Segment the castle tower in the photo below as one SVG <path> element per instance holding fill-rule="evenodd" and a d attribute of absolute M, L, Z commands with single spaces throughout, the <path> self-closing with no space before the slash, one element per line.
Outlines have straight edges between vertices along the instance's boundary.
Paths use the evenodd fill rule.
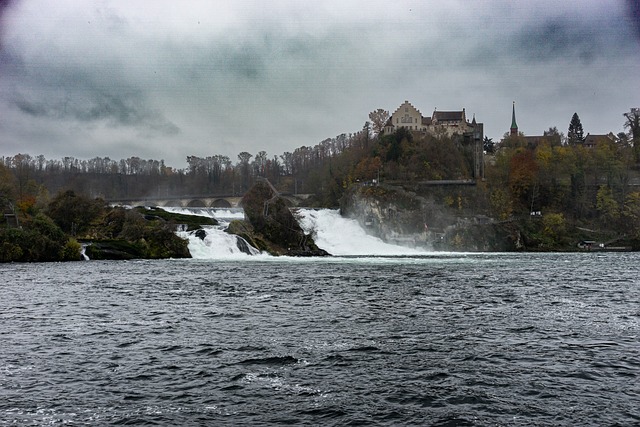
<path fill-rule="evenodd" d="M 516 137 L 518 134 L 518 127 L 516 122 L 515 113 L 515 101 L 513 101 L 512 117 L 512 121 L 510 129 L 510 135 L 513 136 L 515 135 Z"/>

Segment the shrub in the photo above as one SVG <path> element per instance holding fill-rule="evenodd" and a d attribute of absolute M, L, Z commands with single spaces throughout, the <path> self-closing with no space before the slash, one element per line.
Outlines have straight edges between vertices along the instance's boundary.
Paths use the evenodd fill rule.
<path fill-rule="evenodd" d="M 567 236 L 565 216 L 561 213 L 550 213 L 544 215 L 542 221 L 542 241 L 547 245 L 551 247 L 563 245 Z"/>
<path fill-rule="evenodd" d="M 2 241 L 0 244 L 0 262 L 9 262 L 20 261 L 23 255 L 23 252 L 20 246 L 8 241 Z M 3 232 L 0 236 L 0 240 L 3 240 Z"/>
<path fill-rule="evenodd" d="M 77 261 L 81 259 L 81 254 L 82 248 L 81 244 L 77 242 L 74 238 L 69 238 L 66 243 L 62 249 L 61 254 L 61 259 L 64 261 Z"/>
<path fill-rule="evenodd" d="M 34 229 L 18 229 L 17 228 L 4 230 L 0 235 L 0 245 L 3 249 L 1 257 L 4 262 L 18 261 L 23 262 L 54 261 L 59 261 L 61 252 L 63 245 L 58 241 L 54 240 Z"/>

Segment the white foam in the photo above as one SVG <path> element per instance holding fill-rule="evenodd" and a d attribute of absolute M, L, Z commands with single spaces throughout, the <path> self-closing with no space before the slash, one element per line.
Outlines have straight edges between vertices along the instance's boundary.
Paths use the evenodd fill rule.
<path fill-rule="evenodd" d="M 202 239 L 193 232 L 178 232 L 177 235 L 188 240 L 188 248 L 193 259 L 241 259 L 260 254 L 258 250 L 250 246 L 248 246 L 252 254 L 250 255 L 240 250 L 237 244 L 238 236 L 232 235 L 224 232 L 222 228 L 217 226 L 209 226 L 203 228 L 207 235 Z"/>
<path fill-rule="evenodd" d="M 337 210 L 327 209 L 314 210 L 306 209 L 299 209 L 300 223 L 305 232 L 312 234 L 317 245 L 331 254 L 341 256 L 384 256 L 421 255 L 429 253 L 425 250 L 389 244 L 374 236 L 367 234 L 356 220 L 342 217 Z"/>
<path fill-rule="evenodd" d="M 216 219 L 223 222 L 227 222 L 233 219 L 244 219 L 244 211 L 240 208 L 192 208 L 170 207 L 163 207 L 163 209 L 169 212 L 190 215 L 202 216 Z"/>

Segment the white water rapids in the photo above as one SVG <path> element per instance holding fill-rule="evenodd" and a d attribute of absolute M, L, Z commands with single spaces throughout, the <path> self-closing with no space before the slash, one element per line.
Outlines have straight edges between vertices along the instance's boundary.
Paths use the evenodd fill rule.
<path fill-rule="evenodd" d="M 337 210 L 325 209 L 316 210 L 310 209 L 301 209 L 298 211 L 300 224 L 305 232 L 312 235 L 317 245 L 332 255 L 339 256 L 386 256 L 419 255 L 429 253 L 425 250 L 389 244 L 376 237 L 369 235 L 355 220 L 341 217 Z M 242 209 L 201 209 L 163 208 L 172 212 L 212 217 L 219 221 L 220 225 L 205 228 L 206 234 L 205 238 L 201 239 L 192 232 L 178 232 L 179 236 L 189 240 L 189 251 L 194 259 L 217 259 L 244 258 L 250 256 L 238 249 L 236 236 L 228 234 L 223 231 L 232 219 L 243 219 L 244 215 Z M 259 253 L 256 249 L 253 256 L 268 257 L 269 255 Z"/>

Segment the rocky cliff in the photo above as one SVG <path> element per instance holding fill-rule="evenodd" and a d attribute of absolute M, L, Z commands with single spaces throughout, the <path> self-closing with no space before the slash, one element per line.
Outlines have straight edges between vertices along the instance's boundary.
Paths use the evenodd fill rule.
<path fill-rule="evenodd" d="M 459 190 L 451 191 L 447 194 L 441 191 L 416 191 L 395 185 L 357 185 L 347 191 L 341 202 L 341 215 L 356 219 L 370 233 L 389 243 L 421 247 L 438 250 L 475 251 L 511 251 L 523 249 L 521 233 L 518 227 L 512 223 L 499 223 L 484 215 L 478 214 L 469 209 L 461 209 L 462 199 L 468 200 L 470 196 Z M 474 190 L 464 189 L 466 193 L 472 194 Z"/>

